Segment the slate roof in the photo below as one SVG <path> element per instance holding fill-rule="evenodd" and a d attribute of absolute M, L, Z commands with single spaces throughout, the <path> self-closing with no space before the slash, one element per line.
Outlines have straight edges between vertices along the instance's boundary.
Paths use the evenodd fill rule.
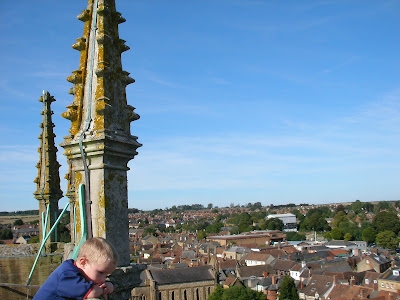
<path fill-rule="evenodd" d="M 399 268 L 393 269 L 390 268 L 384 272 L 380 277 L 379 279 L 391 281 L 400 282 L 400 270 Z"/>
<path fill-rule="evenodd" d="M 356 244 L 348 241 L 340 240 L 332 240 L 327 243 L 324 245 L 330 246 L 345 247 L 352 246 L 356 246 Z"/>
<path fill-rule="evenodd" d="M 224 251 L 229 252 L 234 252 L 240 254 L 242 254 L 247 253 L 251 251 L 250 249 L 246 247 L 234 246 Z"/>
<path fill-rule="evenodd" d="M 153 269 L 148 271 L 151 275 L 154 281 L 161 285 L 164 284 L 171 284 L 201 281 L 205 281 L 214 280 L 215 278 L 213 274 L 211 266 L 202 266 L 198 267 L 185 268 L 160 270 Z"/>
<path fill-rule="evenodd" d="M 276 260 L 273 266 L 273 268 L 274 270 L 285 271 L 289 272 L 291 268 L 295 266 L 297 263 L 293 261 L 287 260 L 283 260 L 277 259 L 279 260 Z"/>
<path fill-rule="evenodd" d="M 148 266 L 147 268 L 150 269 L 160 269 L 177 268 L 187 268 L 189 267 L 188 264 L 184 263 L 173 263 L 171 264 L 153 264 Z"/>
<path fill-rule="evenodd" d="M 380 256 L 373 254 L 370 255 L 366 257 L 370 257 L 368 258 L 373 259 L 376 263 L 381 264 L 385 264 L 390 262 L 390 260 L 384 256 L 382 255 L 378 255 Z"/>
<path fill-rule="evenodd" d="M 264 277 L 263 271 L 264 272 L 268 272 L 269 274 L 272 270 L 272 267 L 269 265 L 260 265 L 256 266 L 242 266 L 239 268 L 239 272 L 238 277 L 245 278 L 253 276 L 260 277 Z"/>

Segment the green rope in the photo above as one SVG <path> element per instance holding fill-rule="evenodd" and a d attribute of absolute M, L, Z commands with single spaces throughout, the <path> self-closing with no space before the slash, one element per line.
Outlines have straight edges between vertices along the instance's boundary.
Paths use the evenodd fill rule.
<path fill-rule="evenodd" d="M 28 279 L 26 283 L 26 286 L 29 286 L 30 282 L 31 282 L 32 276 L 37 264 L 39 258 L 47 240 L 50 236 L 54 230 L 61 219 L 64 213 L 67 209 L 70 203 L 68 202 L 62 212 L 53 225 L 50 230 L 45 237 L 42 242 L 39 250 L 34 263 L 32 267 L 31 271 L 28 277 Z"/>
<path fill-rule="evenodd" d="M 85 202 L 85 196 L 84 198 L 85 192 L 85 186 L 82 184 L 80 184 L 79 189 L 79 202 L 80 208 L 81 228 L 81 233 L 82 233 L 80 241 L 78 245 L 76 245 L 71 256 L 72 259 L 76 260 L 81 245 L 86 241 L 87 237 L 86 213 L 84 204 Z"/>

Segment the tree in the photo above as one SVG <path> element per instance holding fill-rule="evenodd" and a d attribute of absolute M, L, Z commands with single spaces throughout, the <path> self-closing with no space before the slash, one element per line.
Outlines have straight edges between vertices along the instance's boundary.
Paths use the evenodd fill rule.
<path fill-rule="evenodd" d="M 400 230 L 400 221 L 396 214 L 397 213 L 395 213 L 391 211 L 380 211 L 375 217 L 372 222 L 373 227 L 374 227 L 379 234 L 379 232 L 388 231 L 393 231 L 396 235 Z"/>
<path fill-rule="evenodd" d="M 207 207 L 208 209 L 212 209 L 213 208 L 213 204 L 211 203 L 209 203 Z"/>
<path fill-rule="evenodd" d="M 347 241 L 349 241 L 353 239 L 352 235 L 351 234 L 347 232 L 344 236 L 344 240 Z"/>
<path fill-rule="evenodd" d="M 333 240 L 332 239 L 332 237 L 331 232 L 327 232 L 324 234 L 324 238 L 328 240 L 329 241 Z"/>
<path fill-rule="evenodd" d="M 12 229 L 6 228 L 4 228 L 0 230 L 0 240 L 4 240 L 11 239 L 13 238 L 13 234 L 11 230 Z"/>
<path fill-rule="evenodd" d="M 392 231 L 385 231 L 378 233 L 376 237 L 376 244 L 381 247 L 385 248 L 389 248 L 392 249 L 396 248 L 399 242 L 398 238 L 397 238 L 395 233 Z"/>
<path fill-rule="evenodd" d="M 370 227 L 366 228 L 365 228 L 362 233 L 362 237 L 363 241 L 365 241 L 369 244 L 375 242 L 376 236 L 377 234 L 374 228 Z"/>
<path fill-rule="evenodd" d="M 282 220 L 278 218 L 271 218 L 266 221 L 266 225 L 268 230 L 278 230 L 282 231 L 284 225 Z"/>
<path fill-rule="evenodd" d="M 13 225 L 16 226 L 20 226 L 24 224 L 23 220 L 21 219 L 16 219 L 18 220 L 14 221 Z"/>
<path fill-rule="evenodd" d="M 372 203 L 368 202 L 365 202 L 363 206 L 366 211 L 368 212 L 372 212 L 374 208 L 374 205 Z"/>
<path fill-rule="evenodd" d="M 343 211 L 339 211 L 339 212 L 335 214 L 333 221 L 333 227 L 339 227 L 339 225 L 343 222 L 348 222 L 347 216 L 345 212 Z"/>
<path fill-rule="evenodd" d="M 331 234 L 332 238 L 336 240 L 342 240 L 343 238 L 343 233 L 340 228 L 336 227 L 332 229 Z"/>
<path fill-rule="evenodd" d="M 297 290 L 295 284 L 293 280 L 290 276 L 286 275 L 283 279 L 279 291 L 279 299 L 282 300 L 298 300 L 299 298 Z"/>
<path fill-rule="evenodd" d="M 39 236 L 33 236 L 29 239 L 28 244 L 40 243 L 40 239 Z"/>
<path fill-rule="evenodd" d="M 156 228 L 154 225 L 151 225 L 145 228 L 144 229 L 144 234 L 147 235 L 154 235 L 155 237 L 157 229 Z"/>
<path fill-rule="evenodd" d="M 301 229 L 306 230 L 311 230 L 320 231 L 329 230 L 330 228 L 326 220 L 325 221 L 326 216 L 325 212 L 324 212 L 320 209 L 313 209 L 308 212 L 308 213 L 301 225 Z"/>
<path fill-rule="evenodd" d="M 286 240 L 289 241 L 302 241 L 306 240 L 306 236 L 303 234 L 301 234 L 297 232 L 287 232 L 286 235 Z"/>
<path fill-rule="evenodd" d="M 345 212 L 345 207 L 341 204 L 337 206 L 335 210 L 337 214 L 339 212 L 341 212 L 339 211 Z"/>
<path fill-rule="evenodd" d="M 209 295 L 208 300 L 233 300 L 231 299 L 240 300 L 265 300 L 267 299 L 265 295 L 263 293 L 252 290 L 243 286 L 233 286 L 227 289 L 222 288 L 219 284 L 213 293 Z"/>
<path fill-rule="evenodd" d="M 202 230 L 200 231 L 199 231 L 196 238 L 197 238 L 197 240 L 205 239 L 207 236 L 206 231 Z"/>

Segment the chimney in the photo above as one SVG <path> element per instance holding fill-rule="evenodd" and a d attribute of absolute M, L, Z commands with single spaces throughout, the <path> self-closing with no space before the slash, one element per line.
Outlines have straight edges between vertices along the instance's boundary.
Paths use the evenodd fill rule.
<path fill-rule="evenodd" d="M 355 281 L 355 280 L 354 276 L 351 276 L 350 281 L 350 286 L 353 286 Z"/>
<path fill-rule="evenodd" d="M 306 267 L 306 262 L 304 261 L 301 262 L 301 267 L 304 268 Z"/>
<path fill-rule="evenodd" d="M 365 289 L 361 289 L 360 292 L 361 299 L 362 298 L 366 298 L 367 295 L 366 294 L 367 291 Z"/>
<path fill-rule="evenodd" d="M 272 279 L 272 283 L 270 283 L 275 285 L 276 283 L 276 276 L 274 275 L 272 275 L 271 278 Z"/>
<path fill-rule="evenodd" d="M 267 278 L 269 273 L 265 271 L 263 273 L 263 277 L 266 278 Z"/>
<path fill-rule="evenodd" d="M 333 281 L 333 285 L 337 285 L 338 284 L 337 279 L 337 275 L 333 275 L 334 280 Z"/>

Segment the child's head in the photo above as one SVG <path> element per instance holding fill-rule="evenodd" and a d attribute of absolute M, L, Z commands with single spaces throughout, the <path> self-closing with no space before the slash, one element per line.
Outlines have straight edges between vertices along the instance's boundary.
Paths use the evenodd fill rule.
<path fill-rule="evenodd" d="M 86 241 L 82 244 L 78 253 L 77 262 L 77 266 L 84 272 L 87 279 L 92 281 L 96 284 L 104 282 L 107 275 L 111 273 L 117 267 L 118 257 L 116 252 L 112 245 L 106 240 L 104 238 L 96 237 L 90 239 Z"/>

